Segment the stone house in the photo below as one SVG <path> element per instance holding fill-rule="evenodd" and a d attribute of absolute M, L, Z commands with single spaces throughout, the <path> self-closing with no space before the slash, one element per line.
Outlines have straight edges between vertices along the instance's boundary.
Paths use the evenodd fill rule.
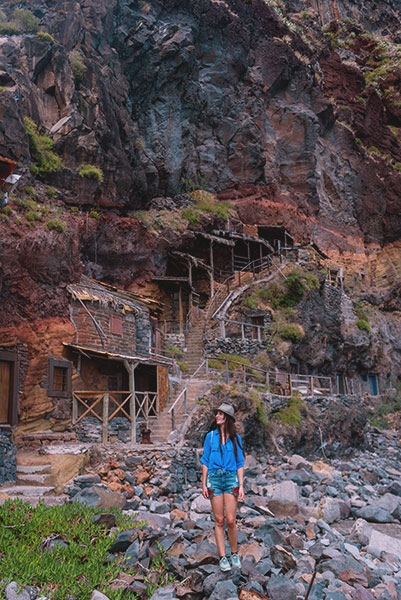
<path fill-rule="evenodd" d="M 99 434 L 106 442 L 116 420 L 124 420 L 128 438 L 135 441 L 138 423 L 156 416 L 166 405 L 169 391 L 168 374 L 171 362 L 163 356 L 161 336 L 158 325 L 160 302 L 83 277 L 80 282 L 67 287 L 69 298 L 69 319 L 65 318 L 57 331 L 48 332 L 58 324 L 47 325 L 42 337 L 43 343 L 39 346 L 24 339 L 0 339 L 0 427 L 4 432 L 13 430 L 16 438 L 27 432 L 37 434 L 51 432 L 75 431 L 80 439 L 91 419 L 100 424 Z"/>

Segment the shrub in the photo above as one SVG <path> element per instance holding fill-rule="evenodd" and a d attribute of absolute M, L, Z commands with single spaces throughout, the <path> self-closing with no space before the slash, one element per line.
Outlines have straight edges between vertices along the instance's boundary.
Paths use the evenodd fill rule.
<path fill-rule="evenodd" d="M 14 14 L 15 18 L 20 22 L 22 27 L 25 32 L 31 33 L 35 33 L 37 32 L 40 20 L 32 14 L 29 10 L 21 9 L 15 9 Z"/>
<path fill-rule="evenodd" d="M 257 309 L 259 305 L 259 300 L 256 294 L 251 294 L 251 295 L 244 299 L 243 304 L 244 306 L 253 310 Z"/>
<path fill-rule="evenodd" d="M 401 172 L 401 162 L 396 162 L 394 165 L 394 169 L 398 171 L 399 172 Z"/>
<path fill-rule="evenodd" d="M 37 193 L 32 186 L 25 186 L 23 189 L 23 191 L 31 197 L 31 198 L 36 200 L 37 197 Z"/>
<path fill-rule="evenodd" d="M 189 224 L 193 225 L 200 222 L 200 216 L 198 212 L 195 209 L 191 208 L 185 208 L 182 212 L 182 217 L 187 220 Z"/>
<path fill-rule="evenodd" d="M 72 206 L 70 209 L 70 213 L 73 214 L 78 214 L 79 212 L 79 208 L 76 206 Z"/>
<path fill-rule="evenodd" d="M 70 61 L 71 69 L 76 82 L 80 83 L 83 79 L 87 70 L 87 67 L 84 62 L 84 58 L 80 51 L 72 51 L 69 57 Z"/>
<path fill-rule="evenodd" d="M 0 213 L 0 220 L 3 221 L 8 221 L 9 219 L 8 215 L 4 213 Z"/>
<path fill-rule="evenodd" d="M 40 40 L 45 41 L 50 43 L 55 44 L 56 42 L 55 38 L 49 33 L 47 32 L 39 31 L 37 34 L 37 36 Z"/>
<path fill-rule="evenodd" d="M 361 330 L 365 330 L 368 332 L 370 332 L 371 328 L 367 320 L 365 319 L 358 319 L 356 322 L 356 326 Z"/>
<path fill-rule="evenodd" d="M 13 213 L 11 206 L 7 205 L 1 209 L 1 210 L 3 214 L 9 215 Z"/>
<path fill-rule="evenodd" d="M 280 328 L 279 333 L 281 338 L 289 340 L 296 343 L 300 341 L 305 335 L 302 327 L 299 324 L 289 323 L 284 325 Z"/>
<path fill-rule="evenodd" d="M 20 35 L 21 33 L 20 28 L 19 28 L 17 23 L 13 22 L 0 22 L 0 35 Z"/>
<path fill-rule="evenodd" d="M 61 158 L 55 154 L 52 150 L 54 146 L 54 142 L 49 138 L 38 133 L 37 126 L 32 119 L 28 117 L 24 117 L 25 129 L 29 139 L 29 146 L 33 161 L 30 169 L 33 174 L 44 178 L 47 174 L 61 170 L 62 164 Z"/>
<path fill-rule="evenodd" d="M 181 360 L 176 360 L 176 362 L 180 369 L 182 373 L 186 373 L 189 369 L 188 364 Z"/>
<path fill-rule="evenodd" d="M 266 412 L 265 405 L 261 400 L 258 393 L 253 390 L 250 390 L 249 397 L 252 401 L 256 409 L 257 418 L 262 426 L 266 429 L 269 424 L 269 419 Z"/>
<path fill-rule="evenodd" d="M 47 187 L 45 191 L 45 195 L 49 198 L 54 198 L 56 195 L 56 190 L 54 188 L 50 187 Z"/>
<path fill-rule="evenodd" d="M 98 211 L 94 210 L 92 210 L 91 212 L 90 210 L 89 216 L 90 218 L 99 219 L 100 217 L 100 213 Z"/>
<path fill-rule="evenodd" d="M 46 228 L 50 230 L 54 230 L 60 232 L 60 233 L 64 232 L 64 225 L 60 220 L 56 219 L 50 219 L 50 220 L 46 222 Z"/>
<path fill-rule="evenodd" d="M 84 178 L 93 179 L 101 183 L 103 182 L 103 174 L 100 168 L 90 164 L 82 164 L 79 168 L 79 175 Z"/>
<path fill-rule="evenodd" d="M 43 219 L 42 215 L 35 211 L 30 210 L 25 213 L 25 217 L 28 221 L 32 222 L 36 221 L 40 221 Z"/>
<path fill-rule="evenodd" d="M 302 420 L 302 415 L 301 411 L 305 409 L 305 405 L 303 401 L 298 397 L 292 397 L 288 399 L 288 404 L 287 408 L 281 410 L 276 413 L 273 418 L 280 423 L 292 426 L 299 430 Z"/>

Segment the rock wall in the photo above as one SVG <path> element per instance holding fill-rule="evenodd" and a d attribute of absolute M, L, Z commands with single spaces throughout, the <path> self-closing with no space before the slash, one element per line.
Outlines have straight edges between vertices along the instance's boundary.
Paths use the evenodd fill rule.
<path fill-rule="evenodd" d="M 16 482 L 16 447 L 13 441 L 11 432 L 0 429 L 0 485 L 10 482 Z"/>

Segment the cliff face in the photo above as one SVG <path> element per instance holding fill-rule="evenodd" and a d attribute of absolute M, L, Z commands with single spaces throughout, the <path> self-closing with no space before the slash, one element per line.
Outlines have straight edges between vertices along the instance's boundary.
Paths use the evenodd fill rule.
<path fill-rule="evenodd" d="M 175 0 L 156 0 L 149 2 L 74 0 L 31 0 L 29 8 L 52 39 L 27 32 L 0 36 L 0 155 L 17 160 L 23 179 L 10 206 L 14 212 L 0 221 L 0 300 L 6 309 L 0 316 L 0 327 L 11 327 L 27 320 L 66 316 L 67 301 L 63 291 L 65 285 L 85 273 L 125 287 L 156 272 L 162 274 L 168 250 L 183 247 L 194 229 L 224 225 L 209 217 L 194 227 L 174 228 L 168 221 L 155 232 L 143 226 L 132 210 L 147 208 L 152 199 L 166 197 L 165 206 L 178 207 L 182 193 L 201 187 L 218 193 L 219 199 L 233 201 L 240 220 L 246 224 L 283 224 L 298 241 L 313 241 L 352 272 L 364 270 L 376 302 L 389 310 L 399 310 L 398 292 L 401 279 L 401 100 L 400 5 L 392 1 L 342 2 L 328 1 L 200 0 L 193 4 Z M 29 171 L 36 158 L 23 121 L 28 115 L 38 127 L 38 132 L 51 138 L 62 161 L 61 170 L 34 176 Z M 25 222 L 21 213 L 26 185 L 33 187 L 38 201 L 44 205 L 42 217 Z M 81 177 L 79 167 L 86 162 L 101 169 L 104 180 Z M 45 209 L 64 223 L 60 233 L 44 228 Z M 2 23 L 12 21 L 16 2 L 0 4 Z"/>
<path fill-rule="evenodd" d="M 368 2 L 358 11 L 355 3 L 290 3 L 288 17 L 279 3 L 204 0 L 185 4 L 172 0 L 132 3 L 125 0 L 112 0 L 99 4 L 91 0 L 48 3 L 35 0 L 30 8 L 56 40 L 54 44 L 31 35 L 1 37 L 0 50 L 4 65 L 2 76 L 0 153 L 12 157 L 28 168 L 31 158 L 22 118 L 27 114 L 56 142 L 56 150 L 63 158 L 63 169 L 47 178 L 51 184 L 61 189 L 65 203 L 102 206 L 141 207 L 153 196 L 174 196 L 190 185 L 220 191 L 242 183 L 270 187 L 273 201 L 290 204 L 322 226 L 381 245 L 400 236 L 399 204 L 401 175 L 393 166 L 401 161 L 399 130 L 401 114 L 396 95 L 400 72 L 397 55 L 387 95 L 369 75 L 380 62 L 380 43 L 356 25 L 340 31 L 338 25 L 322 33 L 316 15 L 325 23 L 329 18 L 352 17 L 369 25 L 377 14 L 390 38 L 400 14 L 397 4 Z M 81 163 L 93 163 L 102 169 L 105 182 L 100 186 L 77 175 Z M 84 67 L 77 73 L 77 56 Z M 350 43 L 341 44 L 344 35 Z M 377 155 L 368 151 L 377 147 Z"/>

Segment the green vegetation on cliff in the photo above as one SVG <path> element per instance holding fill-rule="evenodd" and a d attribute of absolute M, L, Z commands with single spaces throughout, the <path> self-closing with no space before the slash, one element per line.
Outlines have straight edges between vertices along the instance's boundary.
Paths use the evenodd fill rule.
<path fill-rule="evenodd" d="M 62 162 L 60 157 L 53 151 L 54 143 L 49 137 L 39 134 L 38 132 L 36 123 L 30 118 L 26 116 L 24 119 L 25 129 L 29 139 L 29 146 L 33 162 L 30 168 L 32 174 L 43 178 L 50 173 L 60 171 L 62 167 Z"/>

